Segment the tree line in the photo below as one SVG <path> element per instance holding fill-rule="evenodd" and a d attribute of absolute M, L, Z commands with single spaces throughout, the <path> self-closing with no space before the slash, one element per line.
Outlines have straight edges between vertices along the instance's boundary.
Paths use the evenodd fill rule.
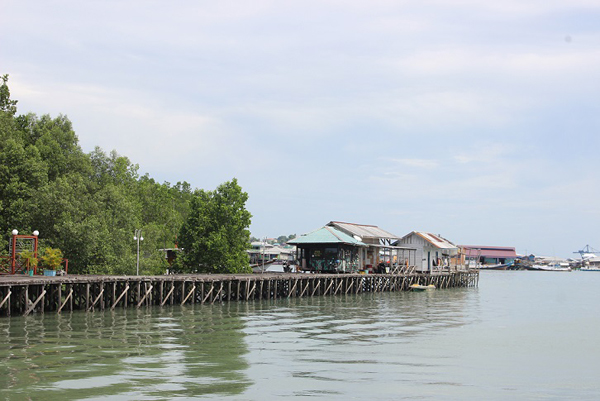
<path fill-rule="evenodd" d="M 13 228 L 26 235 L 38 229 L 40 245 L 60 249 L 69 262 L 69 273 L 86 274 L 135 274 L 137 245 L 132 238 L 136 229 L 142 229 L 143 240 L 140 247 L 140 274 L 163 274 L 168 267 L 163 249 L 184 248 L 174 268 L 182 272 L 249 272 L 248 257 L 245 251 L 249 246 L 251 214 L 244 208 L 248 197 L 235 178 L 212 191 L 192 188 L 185 180 L 174 184 L 157 182 L 147 174 L 140 175 L 138 165 L 114 151 L 107 153 L 98 147 L 86 154 L 78 144 L 78 138 L 68 118 L 62 114 L 53 118 L 48 115 L 17 114 L 17 101 L 10 98 L 7 75 L 3 75 L 0 90 L 0 234 L 3 244 L 7 245 Z M 8 252 L 5 245 L 1 252 Z"/>

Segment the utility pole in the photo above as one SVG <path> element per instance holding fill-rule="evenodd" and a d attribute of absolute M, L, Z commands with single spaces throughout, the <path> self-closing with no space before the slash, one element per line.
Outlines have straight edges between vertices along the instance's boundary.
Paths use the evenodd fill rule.
<path fill-rule="evenodd" d="M 141 237 L 142 231 L 142 229 L 136 229 L 135 232 L 134 237 L 134 241 L 137 241 L 137 254 L 136 271 L 136 275 L 139 275 L 139 257 L 140 245 L 140 241 L 143 241 L 143 237 Z"/>

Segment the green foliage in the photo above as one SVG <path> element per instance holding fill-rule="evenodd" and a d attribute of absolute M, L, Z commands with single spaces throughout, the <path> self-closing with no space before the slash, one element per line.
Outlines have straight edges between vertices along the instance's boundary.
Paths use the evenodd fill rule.
<path fill-rule="evenodd" d="M 42 265 L 46 268 L 50 270 L 57 270 L 60 268 L 63 261 L 63 255 L 61 250 L 49 247 L 44 249 L 40 259 L 41 259 Z"/>
<path fill-rule="evenodd" d="M 283 235 L 278 237 L 277 239 L 277 243 L 281 244 L 279 245 L 283 245 L 285 244 L 289 241 L 297 237 L 295 234 L 292 234 L 288 236 Z"/>
<path fill-rule="evenodd" d="M 0 111 L 9 115 L 14 116 L 17 110 L 16 106 L 17 102 L 16 100 L 10 100 L 10 92 L 7 84 L 8 80 L 8 75 L 6 74 L 1 77 L 2 81 L 2 85 L 0 85 Z"/>
<path fill-rule="evenodd" d="M 245 208 L 245 204 L 248 198 L 248 194 L 243 192 L 235 177 L 232 181 L 222 184 L 214 191 L 197 190 L 191 200 L 189 215 L 182 227 L 180 233 L 180 244 L 184 251 L 181 262 L 183 271 L 194 272 L 225 273 L 235 273 L 250 272 L 249 261 L 246 251 L 250 245 L 250 233 L 248 229 L 251 221 L 251 215 Z"/>
<path fill-rule="evenodd" d="M 35 253 L 33 251 L 29 250 L 23 250 L 18 256 L 21 260 L 25 261 L 27 267 L 31 267 L 39 265 L 38 264 L 38 258 L 35 257 Z"/>
<path fill-rule="evenodd" d="M 7 82 L 9 77 L 4 74 L 0 88 L 0 238 L 4 244 L 8 243 L 11 230 L 16 228 L 21 232 L 40 231 L 40 242 L 45 246 L 61 249 L 68 261 L 70 273 L 120 274 L 134 274 L 136 269 L 136 244 L 132 236 L 136 229 L 143 229 L 145 239 L 140 245 L 140 274 L 161 274 L 168 268 L 162 249 L 176 247 L 178 233 L 190 210 L 190 201 L 196 196 L 188 183 L 180 182 L 174 185 L 156 182 L 147 175 L 140 177 L 137 165 L 115 151 L 108 153 L 99 148 L 86 155 L 82 150 L 70 121 L 64 114 L 52 119 L 49 115 L 37 116 L 33 114 L 17 115 L 16 100 L 11 100 Z"/>
<path fill-rule="evenodd" d="M 290 234 L 289 236 L 283 235 L 280 236 L 275 239 L 271 238 L 266 240 L 267 243 L 272 244 L 276 243 L 282 245 L 286 244 L 289 241 L 295 238 L 296 238 L 296 234 Z M 263 242 L 264 239 L 257 238 L 251 235 L 250 240 L 252 242 Z"/>

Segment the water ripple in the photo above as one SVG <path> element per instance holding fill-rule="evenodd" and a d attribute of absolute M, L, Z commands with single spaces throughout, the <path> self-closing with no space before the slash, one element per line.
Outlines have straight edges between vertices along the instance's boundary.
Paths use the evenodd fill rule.
<path fill-rule="evenodd" d="M 116 400 L 199 399 L 267 400 L 287 397 L 333 399 L 508 399 L 525 394 L 525 398 L 564 398 L 595 399 L 599 397 L 594 368 L 600 348 L 595 342 L 571 341 L 582 333 L 595 333 L 600 324 L 590 305 L 598 305 L 600 298 L 595 292 L 572 291 L 552 276 L 539 276 L 541 289 L 532 285 L 531 276 L 506 273 L 482 282 L 481 289 L 463 289 L 413 293 L 386 293 L 211 305 L 196 305 L 56 315 L 49 314 L 0 320 L 0 397 L 7 399 L 112 399 Z M 580 289 L 591 281 L 600 279 L 599 275 L 582 282 L 572 275 L 573 285 Z"/>

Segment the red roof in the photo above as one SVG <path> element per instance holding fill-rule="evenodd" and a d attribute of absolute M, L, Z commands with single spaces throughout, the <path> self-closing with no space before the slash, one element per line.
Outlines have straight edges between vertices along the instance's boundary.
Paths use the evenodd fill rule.
<path fill-rule="evenodd" d="M 459 245 L 464 250 L 463 253 L 468 256 L 479 256 L 491 258 L 516 258 L 516 251 L 514 247 L 505 247 L 483 246 L 463 245 Z"/>

